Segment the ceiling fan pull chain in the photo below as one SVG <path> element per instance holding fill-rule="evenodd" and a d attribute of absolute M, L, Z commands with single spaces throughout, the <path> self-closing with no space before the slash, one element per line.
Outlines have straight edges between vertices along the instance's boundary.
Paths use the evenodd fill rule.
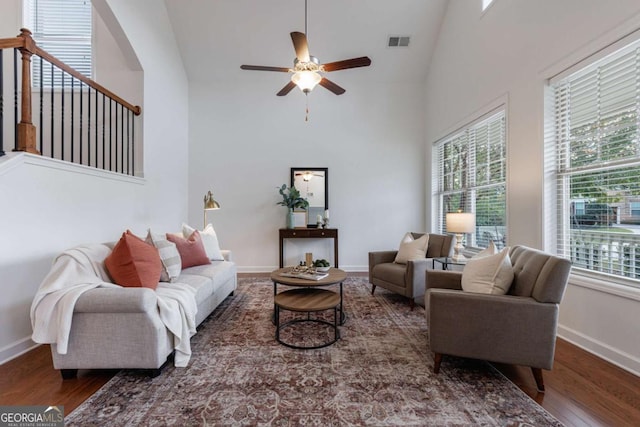
<path fill-rule="evenodd" d="M 306 105 L 306 109 L 305 122 L 308 122 L 309 120 L 309 114 L 308 97 L 308 93 L 305 93 Z"/>

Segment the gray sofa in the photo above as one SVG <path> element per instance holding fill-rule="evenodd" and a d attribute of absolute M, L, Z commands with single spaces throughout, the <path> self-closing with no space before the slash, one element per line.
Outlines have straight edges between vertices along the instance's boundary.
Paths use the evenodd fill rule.
<path fill-rule="evenodd" d="M 122 288 L 97 288 L 84 292 L 78 299 L 74 308 L 67 350 L 67 354 L 58 354 L 55 344 L 51 344 L 51 352 L 55 369 L 60 369 L 63 378 L 74 378 L 78 369 L 148 369 L 154 376 L 159 374 L 162 366 L 173 352 L 173 337 L 160 319 L 155 291 L 147 288 Z M 175 282 L 189 285 L 196 289 L 195 299 L 197 305 L 196 324 L 200 324 L 227 296 L 232 295 L 237 286 L 237 269 L 231 258 L 231 251 L 222 251 L 225 261 L 212 261 L 211 264 L 185 268 Z M 94 262 L 103 263 L 104 259 L 95 259 Z M 101 280 L 108 281 L 108 277 L 100 277 Z M 106 244 L 111 249 L 114 244 Z M 105 253 L 109 251 L 95 251 Z"/>
<path fill-rule="evenodd" d="M 461 286 L 462 272 L 450 271 L 428 271 L 426 280 L 425 313 L 427 318 L 430 347 L 434 354 L 434 373 L 439 371 L 443 354 L 531 367 L 538 389 L 545 391 L 541 369 L 551 370 L 554 357 L 559 307 L 570 274 L 571 264 L 569 260 L 551 255 L 538 250 L 522 246 L 513 246 L 509 253 L 515 279 L 506 295 L 498 295 L 464 292 Z"/>

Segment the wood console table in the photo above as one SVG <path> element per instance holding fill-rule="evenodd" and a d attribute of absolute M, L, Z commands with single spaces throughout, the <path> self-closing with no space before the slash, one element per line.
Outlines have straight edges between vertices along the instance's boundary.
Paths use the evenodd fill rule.
<path fill-rule="evenodd" d="M 279 231 L 279 266 L 280 268 L 284 267 L 284 239 L 311 238 L 332 238 L 334 241 L 334 251 L 335 267 L 338 268 L 338 229 L 326 228 L 327 229 L 319 228 L 296 228 L 292 229 L 282 228 Z"/>

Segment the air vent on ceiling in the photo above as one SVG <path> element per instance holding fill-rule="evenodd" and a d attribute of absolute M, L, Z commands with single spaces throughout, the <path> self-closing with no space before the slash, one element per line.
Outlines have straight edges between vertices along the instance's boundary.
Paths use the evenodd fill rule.
<path fill-rule="evenodd" d="M 389 36 L 388 41 L 388 47 L 408 47 L 410 42 L 410 36 Z"/>

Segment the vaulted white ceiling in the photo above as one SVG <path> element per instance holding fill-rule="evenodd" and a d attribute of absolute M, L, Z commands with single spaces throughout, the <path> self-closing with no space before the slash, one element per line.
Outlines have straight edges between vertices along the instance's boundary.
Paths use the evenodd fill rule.
<path fill-rule="evenodd" d="M 308 0 L 308 40 L 311 54 L 324 63 L 368 55 L 372 61 L 371 67 L 333 72 L 329 77 L 338 82 L 340 73 L 358 73 L 358 78 L 383 82 L 406 82 L 420 84 L 425 81 L 432 54 L 448 0 Z M 211 80 L 240 82 L 248 77 L 246 73 L 252 73 L 253 78 L 266 78 L 257 74 L 281 74 L 276 73 L 240 70 L 240 64 L 292 67 L 295 55 L 289 33 L 293 31 L 305 31 L 305 0 L 165 0 L 186 70 L 190 81 L 199 82 Z M 387 48 L 387 40 L 390 35 L 411 36 L 409 48 Z M 283 86 L 288 78 L 281 75 L 268 78 L 282 80 Z M 276 84 L 272 90 L 281 89 Z"/>

